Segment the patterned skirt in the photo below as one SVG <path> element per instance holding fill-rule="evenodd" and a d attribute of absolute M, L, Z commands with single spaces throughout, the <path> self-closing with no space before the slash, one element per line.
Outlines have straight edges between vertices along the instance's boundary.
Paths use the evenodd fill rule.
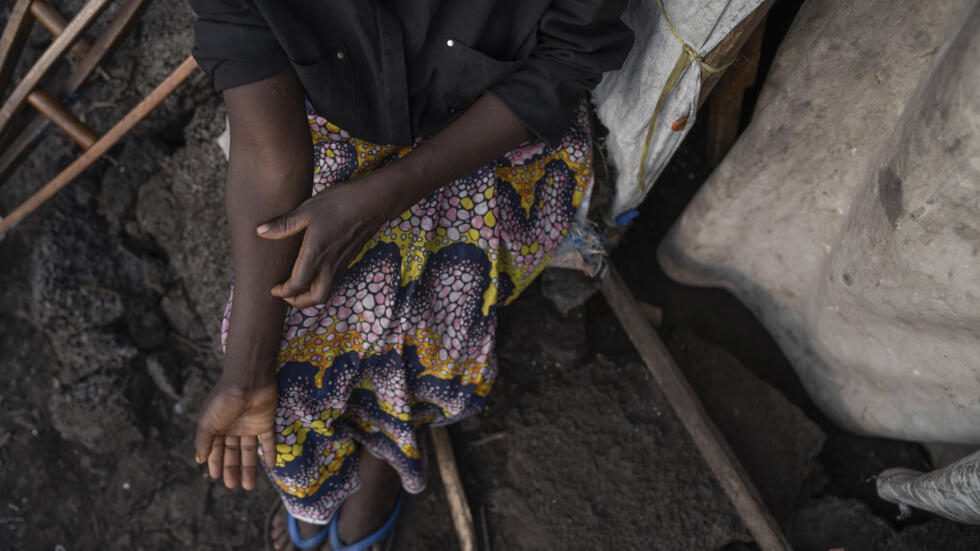
<path fill-rule="evenodd" d="M 426 485 L 425 426 L 452 423 L 480 411 L 496 377 L 494 349 L 497 307 L 514 300 L 540 272 L 564 237 L 579 204 L 590 190 L 593 179 L 590 121 L 584 100 L 567 134 L 555 148 L 533 141 L 431 194 L 389 223 L 363 248 L 323 305 L 287 311 L 277 369 L 279 400 L 276 420 L 277 462 L 269 474 L 291 514 L 308 522 L 325 524 L 346 497 L 359 487 L 357 455 L 361 446 L 396 469 L 407 492 L 420 493 Z M 315 154 L 314 195 L 334 183 L 355 179 L 410 153 L 412 148 L 372 144 L 356 138 L 316 114 L 307 106 Z M 226 340 L 232 304 L 228 301 L 221 336 Z"/>

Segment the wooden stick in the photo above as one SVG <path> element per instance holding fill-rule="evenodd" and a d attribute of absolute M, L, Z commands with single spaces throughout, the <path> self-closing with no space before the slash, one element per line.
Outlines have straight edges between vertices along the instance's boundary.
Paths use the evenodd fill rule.
<path fill-rule="evenodd" d="M 453 522 L 459 541 L 461 551 L 477 551 L 476 536 L 472 514 L 467 501 L 449 438 L 448 431 L 445 427 L 432 427 L 430 431 L 434 445 L 436 459 L 450 509 Z"/>
<path fill-rule="evenodd" d="M 113 0 L 89 0 L 58 37 L 51 44 L 15 87 L 6 101 L 0 109 L 0 136 L 4 131 L 11 119 L 22 107 L 30 93 L 36 88 L 55 65 L 68 51 L 88 26 L 107 6 Z"/>
<path fill-rule="evenodd" d="M 760 497 L 751 480 L 708 415 L 696 394 L 649 323 L 626 285 L 614 267 L 610 264 L 601 282 L 601 289 L 606 299 L 652 375 L 695 444 L 705 461 L 762 551 L 789 551 L 791 547 Z"/>
<path fill-rule="evenodd" d="M 0 96 L 8 84 L 15 68 L 16 62 L 19 58 L 33 22 L 33 16 L 30 12 L 31 0 L 18 0 L 12 9 L 0 40 Z"/>
<path fill-rule="evenodd" d="M 89 127 L 43 90 L 38 89 L 29 94 L 27 99 L 28 103 L 67 134 L 74 142 L 84 149 L 88 149 L 97 141 L 98 137 Z"/>
<path fill-rule="evenodd" d="M 85 82 L 102 58 L 111 51 L 134 23 L 141 12 L 146 6 L 148 0 L 129 0 L 118 10 L 116 15 L 91 47 L 87 55 L 75 67 L 65 82 L 58 87 L 56 96 L 65 96 L 75 93 Z M 48 121 L 41 117 L 36 117 L 4 148 L 0 146 L 0 183 L 39 140 L 43 131 L 47 128 Z"/>
<path fill-rule="evenodd" d="M 127 0 L 118 10 L 115 16 L 106 26 L 100 35 L 92 45 L 86 56 L 79 61 L 77 67 L 73 70 L 60 90 L 62 95 L 70 94 L 80 88 L 99 64 L 131 27 L 145 8 L 148 0 Z"/>
<path fill-rule="evenodd" d="M 43 204 L 103 155 L 161 103 L 185 80 L 191 75 L 198 66 L 192 56 L 188 56 L 185 61 L 119 122 L 78 158 L 37 192 L 13 210 L 7 218 L 0 220 L 0 238 L 6 232 Z"/>
<path fill-rule="evenodd" d="M 31 12 L 35 19 L 55 37 L 61 35 L 68 24 L 67 19 L 53 7 L 43 0 L 34 0 L 31 5 Z M 83 58 L 88 52 L 91 46 L 85 38 L 79 38 L 69 51 L 69 55 L 77 61 Z"/>

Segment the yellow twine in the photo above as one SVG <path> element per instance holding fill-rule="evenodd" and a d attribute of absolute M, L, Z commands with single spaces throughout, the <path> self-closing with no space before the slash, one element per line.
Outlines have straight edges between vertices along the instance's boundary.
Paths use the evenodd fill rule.
<path fill-rule="evenodd" d="M 637 182 L 641 189 L 646 188 L 645 177 L 645 167 L 656 124 L 668 98 L 684 73 L 692 61 L 696 62 L 705 73 L 712 74 L 721 72 L 728 68 L 730 63 L 720 67 L 715 67 L 707 63 L 702 55 L 693 47 L 685 41 L 671 19 L 662 0 L 656 0 L 663 15 L 664 21 L 671 32 L 680 44 L 682 48 L 681 53 L 667 79 L 648 123 L 637 176 Z"/>

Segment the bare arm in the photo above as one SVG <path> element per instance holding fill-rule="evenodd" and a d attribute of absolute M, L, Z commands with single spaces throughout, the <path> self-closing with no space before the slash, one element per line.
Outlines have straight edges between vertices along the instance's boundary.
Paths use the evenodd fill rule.
<path fill-rule="evenodd" d="M 310 196 L 312 184 L 312 144 L 306 116 L 303 90 L 296 76 L 290 72 L 267 80 L 228 90 L 224 94 L 230 120 L 231 148 L 227 180 L 226 206 L 229 223 L 234 274 L 234 303 L 224 369 L 245 385 L 256 378 L 268 380 L 274 367 L 286 305 L 269 294 L 269 289 L 288 276 L 300 245 L 299 239 L 271 242 L 257 237 L 254 228 L 260 223 L 294 209 Z M 263 373 L 250 373 L 258 364 L 266 367 Z"/>
<path fill-rule="evenodd" d="M 270 79 L 227 90 L 224 94 L 230 120 L 231 150 L 226 189 L 226 205 L 230 231 L 235 284 L 233 309 L 221 376 L 209 396 L 199 419 L 195 441 L 197 462 L 207 461 L 212 478 L 224 477 L 226 487 L 235 488 L 240 482 L 246 490 L 254 487 L 257 471 L 257 444 L 261 443 L 266 466 L 273 467 L 275 458 L 274 422 L 277 398 L 274 372 L 286 305 L 268 292 L 269 288 L 288 275 L 300 245 L 298 238 L 274 242 L 259 239 L 254 232 L 255 225 L 294 208 L 310 195 L 312 180 L 312 147 L 305 111 L 303 90 L 294 74 L 288 73 Z"/>

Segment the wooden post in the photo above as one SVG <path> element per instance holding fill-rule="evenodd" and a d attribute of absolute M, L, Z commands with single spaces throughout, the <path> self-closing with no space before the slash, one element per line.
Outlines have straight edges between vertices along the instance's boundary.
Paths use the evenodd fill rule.
<path fill-rule="evenodd" d="M 432 427 L 430 431 L 434 445 L 436 459 L 450 509 L 452 519 L 459 541 L 461 551 L 477 551 L 476 536 L 472 514 L 467 501 L 449 438 L 448 431 L 445 427 Z"/>
<path fill-rule="evenodd" d="M 765 505 L 747 474 L 708 415 L 696 394 L 649 323 L 623 280 L 613 266 L 609 265 L 601 281 L 601 291 L 647 367 L 695 444 L 703 458 L 762 551 L 789 551 L 791 547 Z"/>

